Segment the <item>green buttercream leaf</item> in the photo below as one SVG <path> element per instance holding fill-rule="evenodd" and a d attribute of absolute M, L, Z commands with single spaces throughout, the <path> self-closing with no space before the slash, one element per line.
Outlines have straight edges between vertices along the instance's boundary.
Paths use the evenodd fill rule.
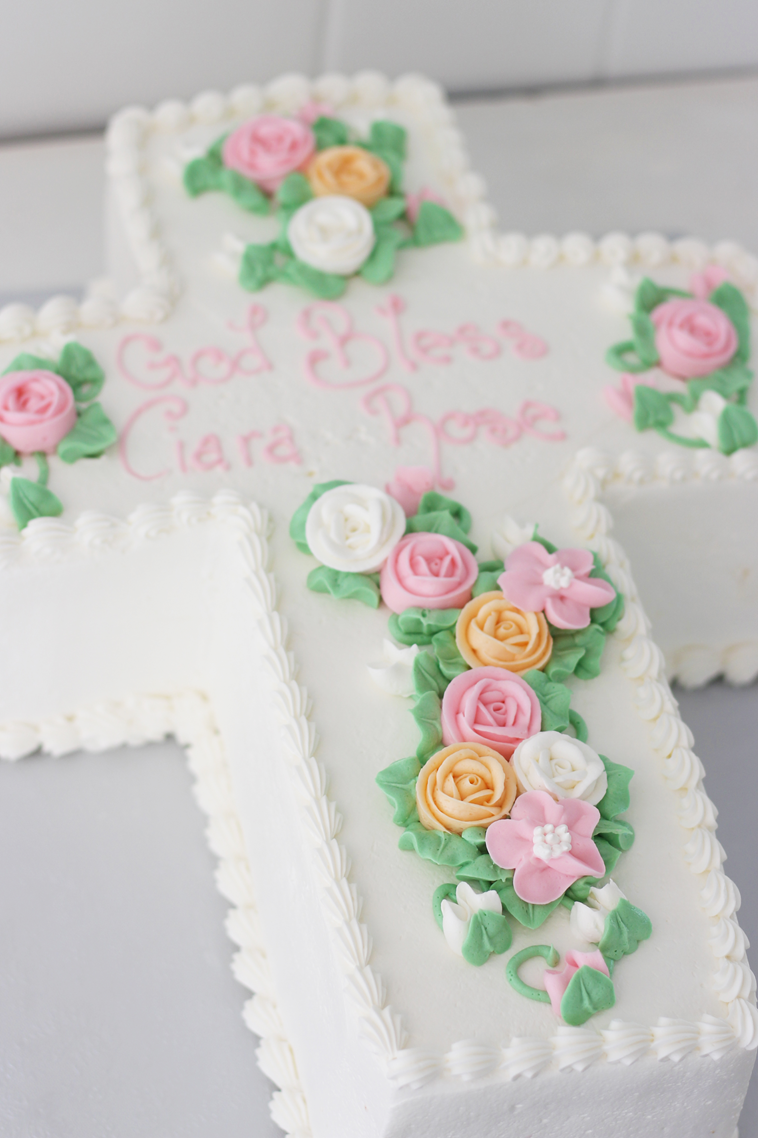
<path fill-rule="evenodd" d="M 328 482 L 316 484 L 308 496 L 291 518 L 289 529 L 290 535 L 300 551 L 307 554 L 311 553 L 305 537 L 305 530 L 308 513 L 316 500 L 329 490 L 349 483 L 344 480 L 333 480 Z"/>
<path fill-rule="evenodd" d="M 442 746 L 441 709 L 440 697 L 433 691 L 426 691 L 417 698 L 411 713 L 421 733 L 421 738 L 417 750 L 417 756 L 423 764 L 432 754 Z"/>
<path fill-rule="evenodd" d="M 462 947 L 463 958 L 472 965 L 479 966 L 485 963 L 491 954 L 501 954 L 509 949 L 512 941 L 512 931 L 505 915 L 479 909 L 471 918 L 467 934 Z"/>
<path fill-rule="evenodd" d="M 379 587 L 370 576 L 358 573 L 339 571 L 324 565 L 320 565 L 309 573 L 307 580 L 307 587 L 314 592 L 327 593 L 336 599 L 356 599 L 373 608 L 378 608 L 381 600 Z"/>
<path fill-rule="evenodd" d="M 655 342 L 655 327 L 650 317 L 642 312 L 635 312 L 629 317 L 632 325 L 635 349 L 638 357 L 648 368 L 653 366 L 659 361 L 659 354 Z"/>
<path fill-rule="evenodd" d="M 603 973 L 585 964 L 574 974 L 565 991 L 561 1001 L 561 1016 L 568 1025 L 581 1026 L 593 1015 L 601 1011 L 609 1009 L 615 1005 L 615 993 L 613 983 L 610 978 Z"/>
<path fill-rule="evenodd" d="M 471 845 L 460 836 L 446 832 L 428 830 L 418 822 L 411 822 L 400 836 L 398 846 L 403 851 L 413 850 L 423 858 L 436 864 L 457 867 L 471 861 Z"/>
<path fill-rule="evenodd" d="M 538 532 L 538 527 L 536 526 L 531 540 L 535 541 L 542 545 L 548 553 L 552 554 L 556 552 L 558 547 L 542 536 Z"/>
<path fill-rule="evenodd" d="M 455 519 L 452 513 L 446 509 L 433 512 L 419 513 L 406 519 L 405 533 L 429 532 L 443 535 L 459 542 L 468 548 L 472 553 L 476 553 L 478 548 L 470 539 Z"/>
<path fill-rule="evenodd" d="M 320 299 L 333 300 L 343 295 L 347 285 L 347 277 L 341 275 L 327 273 L 314 268 L 296 258 L 292 259 L 279 269 L 278 279 L 304 289 Z"/>
<path fill-rule="evenodd" d="M 644 384 L 637 384 L 634 389 L 634 407 L 633 420 L 635 428 L 640 431 L 652 428 L 668 428 L 674 420 L 674 413 L 666 396 L 662 393 Z"/>
<path fill-rule="evenodd" d="M 396 254 L 404 239 L 399 231 L 391 227 L 381 227 L 377 235 L 377 239 L 370 255 L 359 270 L 359 275 L 368 282 L 375 285 L 382 285 L 391 280 L 395 269 Z"/>
<path fill-rule="evenodd" d="M 311 129 L 315 137 L 316 147 L 319 151 L 335 146 L 347 145 L 349 138 L 348 130 L 346 124 L 340 120 L 326 116 L 321 116 L 312 124 Z"/>
<path fill-rule="evenodd" d="M 590 574 L 591 578 L 601 579 L 613 587 L 616 592 L 615 599 L 602 606 L 591 610 L 591 619 L 592 623 L 600 625 L 606 633 L 613 632 L 624 613 L 625 604 L 623 595 L 618 591 L 603 567 L 598 554 L 593 551 L 594 567 Z"/>
<path fill-rule="evenodd" d="M 435 657 L 426 652 L 421 652 L 414 658 L 412 673 L 415 692 L 418 697 L 428 692 L 433 692 L 441 698 L 444 694 L 449 682 L 442 672 Z"/>
<path fill-rule="evenodd" d="M 739 347 L 733 358 L 745 363 L 750 357 L 750 317 L 748 307 L 742 292 L 729 282 L 723 282 L 709 297 L 710 302 L 718 306 L 726 314 L 736 330 L 739 342 Z"/>
<path fill-rule="evenodd" d="M 392 195 L 379 200 L 370 212 L 375 226 L 382 226 L 402 218 L 405 213 L 406 207 L 406 202 L 404 197 L 400 195 Z"/>
<path fill-rule="evenodd" d="M 280 207 L 293 211 L 313 198 L 313 191 L 307 178 L 301 173 L 293 172 L 283 180 L 276 192 L 276 200 Z"/>
<path fill-rule="evenodd" d="M 413 243 L 419 247 L 427 247 L 441 243 L 458 241 L 462 239 L 464 232 L 462 227 L 450 211 L 438 203 L 424 199 L 420 204 L 416 221 L 413 230 Z"/>
<path fill-rule="evenodd" d="M 376 775 L 376 781 L 394 807 L 393 822 L 404 827 L 413 821 L 417 821 L 417 813 L 415 789 L 421 765 L 416 756 L 396 761 Z"/>
<path fill-rule="evenodd" d="M 541 731 L 558 731 L 565 732 L 570 725 L 569 712 L 571 697 L 571 692 L 564 684 L 551 681 L 546 674 L 540 670 L 532 669 L 523 674 L 522 678 L 534 691 L 540 703 L 542 715 Z"/>
<path fill-rule="evenodd" d="M 598 946 L 602 955 L 616 961 L 625 955 L 629 955 L 636 951 L 640 941 L 647 939 L 652 935 L 652 924 L 644 912 L 623 898 L 616 907 L 606 918 L 603 934 Z"/>
<path fill-rule="evenodd" d="M 479 596 L 480 593 L 494 593 L 496 589 L 501 587 L 497 582 L 497 578 L 501 577 L 505 569 L 505 562 L 500 560 L 500 558 L 496 558 L 492 561 L 479 561 L 479 574 L 471 590 L 473 596 Z"/>
<path fill-rule="evenodd" d="M 15 449 L 4 439 L 0 437 L 0 468 L 12 464 L 18 465 L 19 460 Z"/>
<path fill-rule="evenodd" d="M 472 517 L 469 511 L 460 503 L 435 491 L 428 491 L 421 498 L 417 511 L 417 516 L 421 515 L 446 511 L 450 513 L 455 521 L 466 534 L 470 532 L 472 521 Z"/>
<path fill-rule="evenodd" d="M 597 805 L 602 818 L 610 820 L 629 809 L 630 803 L 629 785 L 634 775 L 634 771 L 624 765 L 611 762 L 606 756 L 600 755 L 606 770 L 608 785 L 606 793 Z"/>
<path fill-rule="evenodd" d="M 605 872 L 604 876 L 613 872 L 620 857 L 622 852 L 617 846 L 610 843 L 603 837 L 592 838 L 602 858 L 605 866 Z"/>
<path fill-rule="evenodd" d="M 597 886 L 600 879 L 587 876 L 578 879 L 566 892 L 563 896 L 568 900 L 586 902 L 589 895 L 590 888 Z"/>
<path fill-rule="evenodd" d="M 117 441 L 118 435 L 115 427 L 98 402 L 89 405 L 79 414 L 76 424 L 57 446 L 57 453 L 63 461 L 70 464 L 84 457 L 96 457 Z"/>
<path fill-rule="evenodd" d="M 186 192 L 193 198 L 210 191 L 217 191 L 223 189 L 223 180 L 224 168 L 220 161 L 215 161 L 207 155 L 193 160 L 184 167 L 183 176 L 183 182 Z"/>
<path fill-rule="evenodd" d="M 723 454 L 729 455 L 740 449 L 754 445 L 758 439 L 758 425 L 752 413 L 742 406 L 728 404 L 720 414 L 717 427 L 718 433 L 719 449 Z"/>
<path fill-rule="evenodd" d="M 18 477 L 11 480 L 9 494 L 10 506 L 20 530 L 24 529 L 31 520 L 38 517 L 59 517 L 63 511 L 62 503 L 50 490 L 36 482 L 32 482 L 24 478 Z"/>
<path fill-rule="evenodd" d="M 478 883 L 480 888 L 484 890 L 491 888 L 494 884 L 499 885 L 511 881 L 513 876 L 513 871 L 497 866 L 487 852 L 482 852 L 470 862 L 459 868 L 456 875 L 459 880 L 471 883 Z"/>
<path fill-rule="evenodd" d="M 462 831 L 462 837 L 480 853 L 486 849 L 486 827 L 475 826 L 471 826 Z"/>
<path fill-rule="evenodd" d="M 635 835 L 633 827 L 627 822 L 619 818 L 612 820 L 606 819 L 601 817 L 593 832 L 593 840 L 597 837 L 601 837 L 607 842 L 622 852 L 628 851 L 633 846 Z"/>
<path fill-rule="evenodd" d="M 635 295 L 634 306 L 636 311 L 647 315 L 655 308 L 669 299 L 671 291 L 659 286 L 649 278 L 645 276 L 638 286 Z"/>
<path fill-rule="evenodd" d="M 523 926 L 532 930 L 540 927 L 560 903 L 560 898 L 548 904 L 540 905 L 527 903 L 517 896 L 511 880 L 502 884 L 495 885 L 504 907 Z"/>
<path fill-rule="evenodd" d="M 279 274 L 276 262 L 276 248 L 274 243 L 267 244 L 250 244 L 246 246 L 241 259 L 239 275 L 238 279 L 241 286 L 248 291 L 257 291 L 263 288 L 268 283 L 277 279 Z"/>
<path fill-rule="evenodd" d="M 441 673 L 449 682 L 457 676 L 468 670 L 469 667 L 458 649 L 455 636 L 453 632 L 447 630 L 434 634 L 431 641 Z"/>
<path fill-rule="evenodd" d="M 478 577 L 472 589 L 472 595 L 475 597 L 486 592 L 496 591 L 499 587 L 498 583 L 498 579 L 504 571 L 504 562 L 498 559 L 480 563 Z"/>
<path fill-rule="evenodd" d="M 694 410 L 702 394 L 706 391 L 711 390 L 715 391 L 725 399 L 729 399 L 735 395 L 740 395 L 750 387 L 753 379 L 753 372 L 741 361 L 735 359 L 726 367 L 715 371 L 704 377 L 687 380 L 687 396 L 677 399 L 688 413 Z"/>
<path fill-rule="evenodd" d="M 553 641 L 553 649 L 548 663 L 544 670 L 549 679 L 560 683 L 570 675 L 575 673 L 579 679 L 590 679 L 600 675 L 600 662 L 605 642 L 605 630 L 599 625 L 592 622 L 586 628 L 577 630 L 560 630 L 549 626 Z"/>
<path fill-rule="evenodd" d="M 270 203 L 268 198 L 256 184 L 237 171 L 223 167 L 221 175 L 221 188 L 242 208 L 249 212 L 261 215 L 268 215 L 270 211 Z"/>
<path fill-rule="evenodd" d="M 30 370 L 45 370 L 57 373 L 58 367 L 56 363 L 49 358 L 35 356 L 28 353 L 21 353 L 12 360 L 2 373 L 4 375 L 12 372 Z"/>
<path fill-rule="evenodd" d="M 64 345 L 55 371 L 72 387 L 77 403 L 85 403 L 97 397 L 101 390 L 105 381 L 105 372 L 94 357 L 93 353 L 77 342 L 70 342 Z"/>
<path fill-rule="evenodd" d="M 437 924 L 441 930 L 443 927 L 443 916 L 441 906 L 442 900 L 447 900 L 456 903 L 456 884 L 447 882 L 438 887 L 434 892 L 432 900 L 433 913 Z"/>
<path fill-rule="evenodd" d="M 372 148 L 394 154 L 401 161 L 405 160 L 406 153 L 407 131 L 397 123 L 386 120 L 376 120 L 371 125 L 369 139 L 369 144 Z"/>
<path fill-rule="evenodd" d="M 619 371 L 637 374 L 648 370 L 648 365 L 641 361 L 636 354 L 635 343 L 632 339 L 616 343 L 606 350 L 605 360 L 610 366 Z"/>
<path fill-rule="evenodd" d="M 391 614 L 388 624 L 390 634 L 400 643 L 406 645 L 416 644 L 423 646 L 432 643 L 432 639 L 438 632 L 454 629 L 461 609 L 431 609 L 409 608 L 398 614 Z"/>

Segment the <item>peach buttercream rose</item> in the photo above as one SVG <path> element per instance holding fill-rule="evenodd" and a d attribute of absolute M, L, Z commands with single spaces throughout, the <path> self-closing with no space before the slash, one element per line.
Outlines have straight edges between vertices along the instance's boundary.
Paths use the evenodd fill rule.
<path fill-rule="evenodd" d="M 472 600 L 463 608 L 456 625 L 456 640 L 458 648 L 465 661 L 473 668 L 496 666 L 521 675 L 529 670 L 543 668 L 549 660 L 552 650 L 552 640 L 544 614 L 524 611 L 509 602 L 499 590 L 481 594 Z"/>
<path fill-rule="evenodd" d="M 341 195 L 351 198 L 370 208 L 387 194 L 392 174 L 385 162 L 370 152 L 356 146 L 343 145 L 330 147 L 317 154 L 307 167 L 307 176 L 315 196 Z"/>
<path fill-rule="evenodd" d="M 483 744 L 458 742 L 451 745 L 433 755 L 422 768 L 416 784 L 416 799 L 420 821 L 425 828 L 459 834 L 471 826 L 485 827 L 508 814 L 516 797 L 517 781 L 509 762 L 501 755 Z"/>

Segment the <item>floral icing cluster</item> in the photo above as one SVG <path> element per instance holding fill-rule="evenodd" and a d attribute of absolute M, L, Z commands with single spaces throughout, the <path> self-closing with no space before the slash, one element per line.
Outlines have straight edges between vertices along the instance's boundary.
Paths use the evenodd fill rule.
<path fill-rule="evenodd" d="M 318 484 L 292 518 L 289 532 L 300 550 L 319 561 L 306 580 L 312 590 L 389 608 L 388 669 L 370 669 L 385 690 L 411 696 L 420 739 L 415 755 L 392 762 L 375 779 L 394 807 L 394 822 L 403 829 L 398 846 L 453 872 L 456 879 L 435 889 L 433 913 L 451 949 L 475 966 L 511 947 L 511 919 L 531 930 L 540 927 L 561 903 L 571 910 L 572 930 L 596 951 L 574 954 L 545 990 L 528 988 L 518 976 L 522 953 L 506 974 L 521 994 L 550 1001 L 568 1023 L 579 1023 L 613 1003 L 612 964 L 650 934 L 650 921 L 611 885 L 596 888 L 634 841 L 632 825 L 620 817 L 629 807 L 631 770 L 597 753 L 588 743 L 588 725 L 572 707 L 568 676 L 589 680 L 599 675 L 604 642 L 623 614 L 623 599 L 604 572 L 597 555 L 585 550 L 557 548 L 534 531 L 504 559 L 476 561 L 477 547 L 469 537 L 472 519 L 463 505 L 434 491 L 412 492 L 426 483 L 415 468 L 400 471 L 385 490 L 339 481 Z M 535 951 L 558 963 L 551 946 L 536 946 Z M 604 978 L 587 977 L 587 968 Z"/>
<path fill-rule="evenodd" d="M 22 456 L 34 454 L 37 460 L 38 477 L 35 482 L 16 474 L 10 479 L 9 504 L 19 528 L 23 529 L 33 517 L 60 516 L 64 507 L 47 485 L 49 474 L 48 455 L 55 453 L 69 465 L 81 458 L 98 456 L 117 440 L 117 432 L 96 398 L 103 386 L 105 374 L 89 350 L 74 341 L 65 344 L 57 361 L 24 353 L 16 357 L 0 377 L 0 467 L 21 466 Z"/>
<path fill-rule="evenodd" d="M 372 284 L 383 285 L 393 277 L 397 250 L 410 246 L 421 247 L 462 238 L 463 229 L 438 196 L 427 188 L 411 194 L 403 192 L 403 169 L 406 151 L 406 130 L 392 121 L 373 121 L 368 140 L 353 139 L 346 123 L 330 115 L 328 108 L 306 106 L 297 119 L 270 114 L 259 115 L 213 143 L 205 155 L 188 163 L 184 171 L 184 187 L 193 198 L 208 191 L 225 191 L 243 208 L 259 215 L 275 214 L 279 233 L 271 243 L 247 245 L 240 261 L 239 284 L 253 292 L 276 280 L 299 286 L 322 299 L 334 300 L 344 293 L 348 278 L 357 274 Z"/>
<path fill-rule="evenodd" d="M 634 311 L 630 316 L 632 339 L 615 344 L 606 352 L 607 363 L 622 373 L 620 387 L 607 386 L 604 393 L 611 408 L 641 431 L 653 428 L 665 438 L 680 445 L 698 448 L 711 447 L 728 455 L 758 442 L 758 424 L 745 404 L 754 373 L 747 367 L 750 356 L 750 329 L 749 310 L 743 295 L 727 278 L 723 270 L 713 267 L 692 277 L 690 292 L 660 286 L 646 277 L 636 289 Z M 674 430 L 677 412 L 686 417 L 687 435 Z"/>

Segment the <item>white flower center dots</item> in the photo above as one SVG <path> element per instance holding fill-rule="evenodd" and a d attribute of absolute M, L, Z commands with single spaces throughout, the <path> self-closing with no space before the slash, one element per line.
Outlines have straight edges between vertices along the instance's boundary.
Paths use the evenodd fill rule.
<path fill-rule="evenodd" d="M 566 824 L 561 824 L 556 827 L 548 823 L 543 826 L 535 826 L 533 833 L 533 855 L 541 860 L 548 861 L 571 851 L 572 845 L 571 835 Z"/>
<path fill-rule="evenodd" d="M 545 585 L 555 590 L 567 589 L 574 577 L 574 573 L 569 567 L 558 564 L 555 564 L 543 572 L 542 580 Z"/>

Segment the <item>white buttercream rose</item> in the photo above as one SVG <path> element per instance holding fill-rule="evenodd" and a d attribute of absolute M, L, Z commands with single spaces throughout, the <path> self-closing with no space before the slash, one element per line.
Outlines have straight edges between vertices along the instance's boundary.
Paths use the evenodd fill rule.
<path fill-rule="evenodd" d="M 308 513 L 305 529 L 306 542 L 314 556 L 323 564 L 336 570 L 350 572 L 372 572 L 380 567 L 404 534 L 406 521 L 401 505 L 388 494 L 372 486 L 357 484 L 345 484 L 329 490 L 316 500 Z"/>
<path fill-rule="evenodd" d="M 602 759 L 591 747 L 556 730 L 538 733 L 523 741 L 515 751 L 511 761 L 521 792 L 544 791 L 551 795 L 556 801 L 569 798 L 580 799 L 594 806 L 603 798 L 607 789 L 607 775 Z"/>
<path fill-rule="evenodd" d="M 361 203 L 347 196 L 334 195 L 314 198 L 296 211 L 290 220 L 287 231 L 290 244 L 295 255 L 299 260 L 320 271 L 347 276 L 358 271 L 372 251 L 376 238 L 370 213 Z"/>

